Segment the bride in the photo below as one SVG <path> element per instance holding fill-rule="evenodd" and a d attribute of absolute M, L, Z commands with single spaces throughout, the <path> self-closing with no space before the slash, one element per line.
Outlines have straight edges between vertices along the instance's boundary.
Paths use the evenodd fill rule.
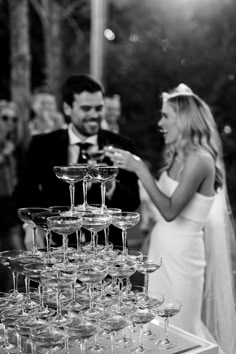
<path fill-rule="evenodd" d="M 211 340 L 215 339 L 224 352 L 228 354 L 236 354 L 236 337 L 234 333 L 236 326 L 231 262 L 229 248 L 229 242 L 234 243 L 234 237 L 229 218 L 228 207 L 225 195 L 225 177 L 222 156 L 221 142 L 213 116 L 207 104 L 188 87 L 181 83 L 177 88 L 169 93 L 163 93 L 162 117 L 158 124 L 164 136 L 166 148 L 164 157 L 165 163 L 162 169 L 157 183 L 144 163 L 140 158 L 126 151 L 118 149 L 110 150 L 107 154 L 119 167 L 136 173 L 159 212 L 159 218 L 151 233 L 149 251 L 150 258 L 162 258 L 162 266 L 158 272 L 150 274 L 149 291 L 162 291 L 166 297 L 175 298 L 183 302 L 181 311 L 173 320 L 173 324 L 198 336 Z"/>

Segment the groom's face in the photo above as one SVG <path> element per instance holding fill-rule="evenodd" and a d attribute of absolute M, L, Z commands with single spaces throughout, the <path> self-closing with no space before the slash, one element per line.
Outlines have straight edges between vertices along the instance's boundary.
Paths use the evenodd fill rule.
<path fill-rule="evenodd" d="M 104 101 L 102 92 L 98 91 L 94 93 L 89 92 L 85 91 L 80 94 L 75 94 L 73 103 L 71 107 L 67 105 L 65 107 L 65 113 L 71 116 L 71 121 L 74 126 L 82 135 L 86 136 L 90 136 L 94 135 L 98 133 L 100 129 L 101 120 L 103 116 L 104 112 Z"/>

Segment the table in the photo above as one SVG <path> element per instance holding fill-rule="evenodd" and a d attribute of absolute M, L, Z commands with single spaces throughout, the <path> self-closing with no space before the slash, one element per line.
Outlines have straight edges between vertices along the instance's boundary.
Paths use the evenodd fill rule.
<path fill-rule="evenodd" d="M 155 319 L 149 325 L 152 331 L 157 331 L 160 335 L 156 340 L 144 341 L 144 345 L 148 346 L 152 350 L 148 353 L 153 354 L 155 353 L 164 354 L 218 354 L 218 346 L 206 340 L 200 338 L 196 336 L 178 328 L 172 325 L 169 325 L 169 335 L 170 339 L 179 344 L 174 348 L 166 350 L 161 350 L 157 348 L 154 344 L 158 339 L 164 337 L 164 330 L 163 325 L 160 321 Z M 115 348 L 115 354 L 128 354 L 131 350 L 137 346 L 137 341 L 133 346 L 124 349 L 120 348 Z M 70 349 L 70 354 L 80 354 L 79 346 Z M 110 346 L 110 342 L 111 341 L 107 340 L 98 341 L 109 348 Z M 59 354 L 64 354 L 64 351 L 53 352 Z M 135 333 L 136 341 L 138 338 L 138 333 L 139 332 Z M 90 341 L 89 344 L 86 344 L 86 349 L 91 343 Z"/>

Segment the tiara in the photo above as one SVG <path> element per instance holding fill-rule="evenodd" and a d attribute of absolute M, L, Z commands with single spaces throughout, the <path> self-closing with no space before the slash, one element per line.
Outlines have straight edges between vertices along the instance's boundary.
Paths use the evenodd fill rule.
<path fill-rule="evenodd" d="M 168 93 L 167 92 L 163 92 L 162 95 L 163 101 L 166 101 L 172 98 L 180 96 L 194 96 L 195 98 L 195 95 L 191 89 L 186 85 L 184 83 L 180 83 L 177 87 Z"/>

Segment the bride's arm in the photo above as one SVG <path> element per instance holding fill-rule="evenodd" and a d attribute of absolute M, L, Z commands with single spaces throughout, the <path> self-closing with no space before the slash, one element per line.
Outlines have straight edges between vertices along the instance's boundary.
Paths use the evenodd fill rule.
<path fill-rule="evenodd" d="M 183 170 L 181 174 L 181 178 L 177 187 L 173 194 L 170 198 L 163 194 L 156 184 L 155 180 L 145 163 L 138 157 L 124 150 L 117 149 L 115 153 L 108 154 L 109 156 L 115 164 L 119 167 L 136 173 L 145 188 L 151 199 L 162 215 L 167 221 L 171 221 L 176 218 L 190 201 L 195 193 L 197 192 L 200 186 L 209 175 L 209 174 L 214 173 L 214 168 L 213 163 L 209 163 L 209 158 L 202 155 L 193 153 L 187 157 Z"/>

